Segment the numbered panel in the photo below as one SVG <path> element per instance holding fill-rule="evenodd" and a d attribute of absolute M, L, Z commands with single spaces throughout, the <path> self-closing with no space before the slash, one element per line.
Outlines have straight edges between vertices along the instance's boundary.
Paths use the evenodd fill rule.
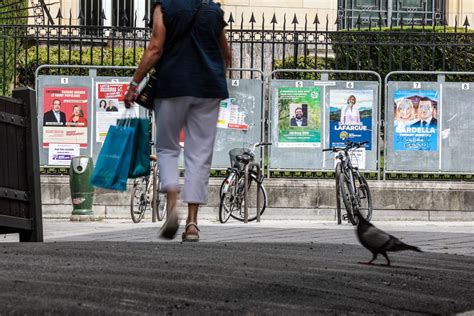
<path fill-rule="evenodd" d="M 263 84 L 262 80 L 246 79 L 237 80 L 227 80 L 230 98 L 221 102 L 220 112 L 217 126 L 218 127 L 214 150 L 212 165 L 212 169 L 225 169 L 231 166 L 228 153 L 231 149 L 238 147 L 248 147 L 257 142 L 263 141 L 262 126 L 263 119 L 262 106 Z"/>
<path fill-rule="evenodd" d="M 440 133 L 441 151 L 440 155 L 441 165 L 441 170 L 449 172 L 463 172 L 474 173 L 474 138 L 470 136 L 474 120 L 474 112 L 472 109 L 472 100 L 474 100 L 474 91 L 470 88 L 474 88 L 470 83 L 442 83 L 442 110 L 440 114 Z"/>
<path fill-rule="evenodd" d="M 442 115 L 441 84 L 436 82 L 389 82 L 387 86 L 387 102 L 385 115 L 386 125 L 385 131 L 386 139 L 385 162 L 385 171 L 391 171 L 431 172 L 440 170 L 441 127 L 439 123 Z"/>
<path fill-rule="evenodd" d="M 40 148 L 40 165 L 45 166 L 69 166 L 71 158 L 78 155 L 91 156 L 95 162 L 110 125 L 115 124 L 117 119 L 124 117 L 125 109 L 122 96 L 131 79 L 127 77 L 53 76 L 39 76 L 37 95 Z M 136 106 L 134 115 L 144 117 L 146 113 L 146 109 Z"/>
<path fill-rule="evenodd" d="M 91 114 L 92 95 L 93 95 L 91 80 L 89 77 L 69 76 L 70 77 L 52 76 L 39 76 L 37 84 L 37 98 L 40 151 L 40 164 L 54 166 L 69 166 L 71 158 L 78 155 L 85 155 L 90 156 L 93 150 L 93 146 L 91 142 L 92 137 L 94 120 Z"/>

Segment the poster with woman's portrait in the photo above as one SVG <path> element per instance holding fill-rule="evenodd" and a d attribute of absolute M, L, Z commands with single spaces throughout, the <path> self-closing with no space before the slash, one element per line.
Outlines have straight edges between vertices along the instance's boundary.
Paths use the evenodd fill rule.
<path fill-rule="evenodd" d="M 438 108 L 438 92 L 434 90 L 397 90 L 394 94 L 394 151 L 416 150 L 429 151 L 436 151 L 438 147 L 438 128 L 437 124 Z"/>
<path fill-rule="evenodd" d="M 88 87 L 46 87 L 44 89 L 42 126 L 43 124 L 43 147 L 48 149 L 50 144 L 79 144 L 81 148 L 88 148 Z"/>
<path fill-rule="evenodd" d="M 320 113 L 321 99 L 319 87 L 283 87 L 278 89 L 278 147 L 321 147 L 321 117 Z"/>
<path fill-rule="evenodd" d="M 362 142 L 367 141 L 366 150 L 371 150 L 372 144 L 372 120 L 374 101 L 374 90 L 338 90 L 334 89 L 329 92 L 329 104 L 330 110 L 329 123 L 330 133 L 329 131 L 330 147 L 344 147 L 347 141 L 358 142 Z"/>

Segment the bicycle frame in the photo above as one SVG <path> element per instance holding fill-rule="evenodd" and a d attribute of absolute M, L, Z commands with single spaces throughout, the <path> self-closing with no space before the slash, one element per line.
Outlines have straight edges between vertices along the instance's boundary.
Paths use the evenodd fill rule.
<path fill-rule="evenodd" d="M 352 195 L 355 199 L 358 199 L 355 201 L 351 201 L 353 205 L 353 207 L 355 211 L 359 211 L 359 196 L 357 187 L 355 181 L 356 181 L 356 177 L 360 179 L 360 174 L 358 169 L 357 167 L 353 167 L 349 153 L 350 149 L 346 149 L 348 150 L 344 150 L 344 155 L 339 155 L 339 161 L 340 159 L 342 165 L 342 169 L 341 171 L 349 178 L 350 188 Z"/>
<path fill-rule="evenodd" d="M 345 151 L 346 172 L 348 172 L 350 176 L 350 178 L 351 190 L 355 197 L 357 192 L 357 190 L 355 184 L 354 171 L 348 150 L 346 153 Z"/>

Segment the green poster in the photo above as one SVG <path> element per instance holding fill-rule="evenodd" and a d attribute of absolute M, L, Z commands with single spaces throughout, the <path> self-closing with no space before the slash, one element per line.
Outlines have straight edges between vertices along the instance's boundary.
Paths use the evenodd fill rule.
<path fill-rule="evenodd" d="M 285 87 L 278 89 L 278 106 L 279 110 L 278 123 L 278 147 L 321 147 L 321 117 L 320 110 L 321 102 L 320 87 Z"/>

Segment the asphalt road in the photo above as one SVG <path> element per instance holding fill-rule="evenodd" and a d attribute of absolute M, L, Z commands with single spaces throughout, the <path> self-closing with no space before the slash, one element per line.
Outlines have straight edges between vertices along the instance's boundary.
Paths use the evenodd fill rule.
<path fill-rule="evenodd" d="M 208 242 L 195 243 L 116 242 L 75 242 L 24 243 L 0 243 L 0 315 L 33 314 L 88 315 L 191 314 L 283 315 L 324 314 L 452 314 L 474 310 L 474 257 L 450 254 L 405 252 L 391 255 L 396 266 L 390 267 L 361 265 L 356 262 L 370 259 L 370 253 L 357 245 L 317 243 L 246 243 Z"/>

